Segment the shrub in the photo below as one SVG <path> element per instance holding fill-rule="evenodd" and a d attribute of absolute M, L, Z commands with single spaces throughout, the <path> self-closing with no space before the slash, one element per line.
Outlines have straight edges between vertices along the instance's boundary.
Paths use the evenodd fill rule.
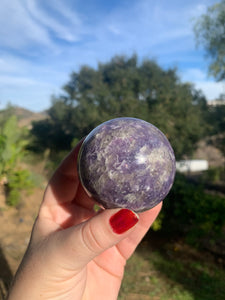
<path fill-rule="evenodd" d="M 17 118 L 14 116 L 9 117 L 2 126 L 0 132 L 0 185 L 6 188 L 7 204 L 12 205 L 18 204 L 20 197 L 21 191 L 26 189 L 30 190 L 34 184 L 32 183 L 31 174 L 28 170 L 24 170 L 20 168 L 20 163 L 22 159 L 26 153 L 25 149 L 28 143 L 28 140 L 26 134 L 26 129 L 19 128 L 17 122 Z"/>
<path fill-rule="evenodd" d="M 19 170 L 14 172 L 8 176 L 7 191 L 7 199 L 6 201 L 8 205 L 13 206 L 14 206 L 18 204 L 20 199 L 21 199 L 21 194 L 22 190 L 31 191 L 34 186 L 34 182 L 32 178 L 31 173 L 27 170 Z"/>
<path fill-rule="evenodd" d="M 205 172 L 202 179 L 206 182 L 216 183 L 220 182 L 225 181 L 225 167 L 214 167 L 212 168 L 211 168 Z"/>
<path fill-rule="evenodd" d="M 165 200 L 163 210 L 159 217 L 161 224 L 161 231 L 168 232 L 166 233 L 180 234 L 184 235 L 189 242 L 194 243 L 199 243 L 200 239 L 206 236 L 214 237 L 220 235 L 222 232 L 223 227 L 225 223 L 225 197 L 206 193 L 202 185 L 196 184 L 189 182 L 185 176 L 177 173 L 174 185 L 169 194 Z"/>

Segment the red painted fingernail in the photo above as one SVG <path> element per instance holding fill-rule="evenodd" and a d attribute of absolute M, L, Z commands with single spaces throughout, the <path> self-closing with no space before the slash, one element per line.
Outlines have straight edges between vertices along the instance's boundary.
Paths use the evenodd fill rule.
<path fill-rule="evenodd" d="M 120 210 L 112 216 L 111 217 L 109 221 L 112 228 L 115 233 L 120 234 L 124 233 L 125 232 L 135 225 L 138 221 L 139 219 L 137 215 L 132 211 L 128 209 L 122 209 Z"/>

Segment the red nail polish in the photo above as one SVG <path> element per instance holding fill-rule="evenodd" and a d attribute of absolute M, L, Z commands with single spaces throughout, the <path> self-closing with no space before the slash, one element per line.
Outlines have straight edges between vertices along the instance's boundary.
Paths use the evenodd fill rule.
<path fill-rule="evenodd" d="M 120 234 L 124 233 L 125 232 L 135 225 L 138 221 L 139 219 L 137 215 L 132 211 L 128 209 L 122 209 L 120 210 L 112 216 L 111 217 L 109 221 L 112 228 L 115 233 Z"/>

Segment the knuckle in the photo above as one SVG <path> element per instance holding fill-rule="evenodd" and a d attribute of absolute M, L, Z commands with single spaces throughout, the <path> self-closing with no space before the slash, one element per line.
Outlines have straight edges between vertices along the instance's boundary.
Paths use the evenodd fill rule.
<path fill-rule="evenodd" d="M 101 241 L 99 240 L 99 236 L 95 234 L 95 232 L 92 227 L 91 222 L 89 222 L 85 224 L 82 229 L 82 240 L 85 246 L 90 252 L 95 253 L 101 253 L 105 248 Z"/>

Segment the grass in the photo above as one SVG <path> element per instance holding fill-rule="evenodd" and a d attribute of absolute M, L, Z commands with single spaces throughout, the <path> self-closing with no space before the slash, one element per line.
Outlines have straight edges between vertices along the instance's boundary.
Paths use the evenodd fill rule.
<path fill-rule="evenodd" d="M 214 262 L 212 258 L 209 254 L 200 252 L 182 243 L 178 243 L 170 242 L 165 245 L 159 247 L 157 251 L 149 246 L 149 242 L 145 241 L 138 248 L 135 253 L 128 262 L 126 267 L 125 274 L 118 300 L 138 299 L 139 300 L 145 299 L 160 300 L 219 300 L 225 299 L 225 284 L 224 286 L 225 271 L 220 264 Z"/>

